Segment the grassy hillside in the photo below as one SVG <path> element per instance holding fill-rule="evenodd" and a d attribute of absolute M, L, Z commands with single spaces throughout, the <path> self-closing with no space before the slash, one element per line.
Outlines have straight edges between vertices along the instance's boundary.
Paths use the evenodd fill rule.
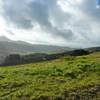
<path fill-rule="evenodd" d="M 34 63 L 23 65 L 19 65 L 10 67 L 0 67 L 0 100 L 100 100 L 100 53 L 96 53 L 89 55 L 85 56 L 71 57 L 63 57 L 59 59 L 51 61 L 47 61 L 38 63 Z"/>

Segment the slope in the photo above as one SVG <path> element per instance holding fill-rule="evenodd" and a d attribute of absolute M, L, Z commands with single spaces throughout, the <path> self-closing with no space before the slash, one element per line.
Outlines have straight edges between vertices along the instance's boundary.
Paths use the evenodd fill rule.
<path fill-rule="evenodd" d="M 99 100 L 100 96 L 100 53 L 98 52 L 99 53 L 94 53 L 89 55 L 83 56 L 79 56 L 75 57 L 69 56 L 62 57 L 62 58 L 51 61 L 47 61 L 39 63 L 34 63 L 22 65 L 19 65 L 11 67 L 1 67 L 0 70 L 0 96 L 1 100 L 26 100 Z"/>

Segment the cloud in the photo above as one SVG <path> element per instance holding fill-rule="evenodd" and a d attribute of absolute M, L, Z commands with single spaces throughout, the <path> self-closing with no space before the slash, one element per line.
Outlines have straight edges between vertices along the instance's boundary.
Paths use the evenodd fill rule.
<path fill-rule="evenodd" d="M 95 0 L 1 0 L 2 2 L 2 12 L 1 14 L 4 19 L 5 20 L 7 25 L 5 26 L 10 25 L 4 30 L 10 30 L 6 32 L 8 32 L 8 35 L 10 31 L 11 34 L 9 36 L 11 37 L 12 33 L 15 35 L 15 39 L 16 38 L 27 41 L 33 43 L 37 41 L 41 41 L 44 43 L 54 44 L 61 45 L 68 45 L 86 47 L 84 46 L 100 45 L 100 39 L 99 41 L 100 35 L 100 28 L 99 30 L 100 22 L 100 9 L 97 9 L 97 1 Z M 55 43 L 55 39 L 56 37 L 56 41 Z"/>
<path fill-rule="evenodd" d="M 56 6 L 56 1 L 58 0 L 45 0 L 47 1 L 43 0 L 30 0 L 30 3 L 29 0 L 5 0 L 3 1 L 4 17 L 6 16 L 6 20 L 7 18 L 8 22 L 12 22 L 14 24 L 18 27 L 21 28 L 19 27 L 26 29 L 31 28 L 35 25 L 34 24 L 38 23 L 40 25 L 44 27 L 48 27 L 46 26 L 50 27 L 51 25 L 49 21 L 49 11 L 55 4 Z"/>
<path fill-rule="evenodd" d="M 69 32 L 69 28 L 68 31 L 66 28 L 66 31 L 62 29 L 58 29 L 58 27 L 54 27 L 50 21 L 50 16 L 56 20 L 56 22 L 59 22 L 58 25 L 63 24 L 64 21 L 67 21 L 66 17 L 70 15 L 64 13 L 57 4 L 57 0 L 33 0 L 29 2 L 28 1 L 30 0 L 24 0 L 20 2 L 19 0 L 4 0 L 3 6 L 4 12 L 4 16 L 8 22 L 9 23 L 11 23 L 15 25 L 19 28 L 27 29 L 31 29 L 35 26 L 37 25 L 35 24 L 39 24 L 40 26 L 43 30 L 56 36 L 61 36 L 65 38 L 65 34 L 66 34 L 66 38 L 68 38 L 70 34 L 71 36 L 72 34 L 72 32 Z M 56 16 L 55 14 L 56 12 Z M 23 6 L 20 6 L 21 5 Z M 62 15 L 59 15 L 60 14 Z M 68 37 L 67 35 L 68 34 Z"/>
<path fill-rule="evenodd" d="M 82 4 L 81 3 L 80 7 L 85 14 L 92 18 L 92 20 L 99 21 L 100 21 L 100 9 L 98 9 L 95 7 L 99 4 L 97 4 L 97 0 L 84 0 Z M 99 0 L 98 1 L 100 2 Z"/>

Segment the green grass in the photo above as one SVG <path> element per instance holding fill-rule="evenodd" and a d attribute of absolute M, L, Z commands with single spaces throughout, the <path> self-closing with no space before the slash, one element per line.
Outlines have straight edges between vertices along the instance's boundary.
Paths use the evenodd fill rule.
<path fill-rule="evenodd" d="M 85 56 L 71 57 L 63 57 L 59 59 L 51 61 L 47 61 L 38 63 L 34 63 L 22 65 L 12 66 L 4 67 L 0 67 L 0 100 L 100 100 L 100 53 L 96 53 L 89 55 Z"/>

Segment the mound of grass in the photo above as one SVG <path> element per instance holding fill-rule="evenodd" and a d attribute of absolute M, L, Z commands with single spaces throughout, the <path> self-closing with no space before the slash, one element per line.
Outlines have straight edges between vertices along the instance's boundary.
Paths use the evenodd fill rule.
<path fill-rule="evenodd" d="M 89 55 L 85 56 L 71 57 L 65 57 L 55 60 L 51 61 L 47 61 L 38 63 L 33 63 L 29 64 L 5 67 L 0 67 L 0 100 L 99 100 L 100 98 L 100 53 L 96 53 Z"/>

